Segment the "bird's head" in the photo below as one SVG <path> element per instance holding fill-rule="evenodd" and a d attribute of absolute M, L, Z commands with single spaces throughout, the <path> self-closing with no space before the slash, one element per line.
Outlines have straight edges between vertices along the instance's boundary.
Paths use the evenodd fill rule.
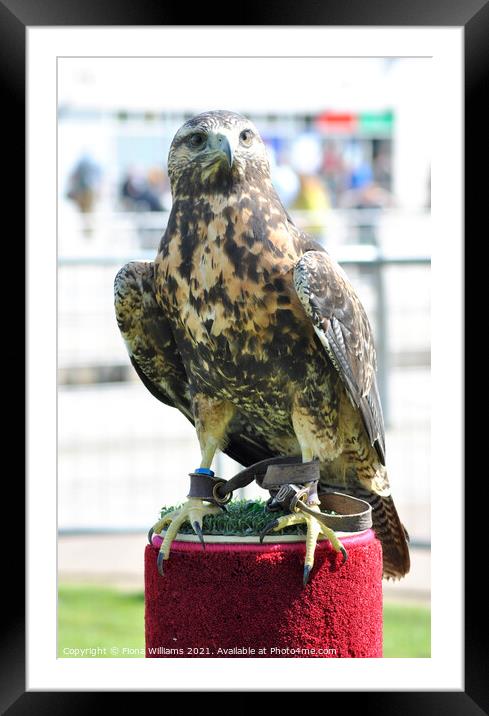
<path fill-rule="evenodd" d="M 168 160 L 168 172 L 172 187 L 172 194 L 181 193 L 192 194 L 204 191 L 219 191 L 225 193 L 231 191 L 233 186 L 243 180 L 269 178 L 270 172 L 266 148 L 254 124 L 242 115 L 227 111 L 218 110 L 202 113 L 189 120 L 177 131 L 170 148 Z"/>

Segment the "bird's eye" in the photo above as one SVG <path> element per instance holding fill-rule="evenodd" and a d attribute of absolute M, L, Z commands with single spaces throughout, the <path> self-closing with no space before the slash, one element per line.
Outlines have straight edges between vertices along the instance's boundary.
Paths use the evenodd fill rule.
<path fill-rule="evenodd" d="M 195 148 L 199 148 L 203 146 L 205 142 L 205 135 L 201 133 L 195 133 L 191 135 L 190 134 L 189 142 L 191 146 Z"/>
<path fill-rule="evenodd" d="M 250 146 L 254 135 L 251 129 L 244 129 L 240 134 L 240 142 L 245 146 Z"/>

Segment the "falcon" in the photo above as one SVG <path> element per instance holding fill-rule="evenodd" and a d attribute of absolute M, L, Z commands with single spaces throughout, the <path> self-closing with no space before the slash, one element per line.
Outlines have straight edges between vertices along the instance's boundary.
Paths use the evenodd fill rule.
<path fill-rule="evenodd" d="M 367 500 L 372 507 L 373 527 L 382 545 L 384 577 L 400 578 L 409 571 L 408 537 L 395 509 L 386 469 L 384 425 L 376 378 L 376 358 L 372 332 L 365 310 L 343 270 L 324 249 L 295 226 L 272 185 L 266 147 L 252 121 L 236 113 L 220 110 L 202 113 L 186 122 L 177 132 L 169 149 L 168 169 L 173 201 L 168 223 L 153 262 L 130 262 L 115 277 L 115 315 L 132 363 L 141 381 L 156 398 L 182 412 L 195 426 L 202 457 L 197 473 L 212 475 L 211 465 L 218 449 L 245 466 L 275 456 L 300 456 L 303 462 L 319 460 L 322 484 Z M 161 574 L 180 526 L 188 520 L 201 539 L 203 516 L 219 512 L 219 506 L 191 496 L 181 507 L 165 515 L 152 530 L 165 533 L 158 557 L 158 568 Z M 304 584 L 310 576 L 317 538 L 328 538 L 335 550 L 345 552 L 335 533 L 309 513 L 297 512 L 275 520 L 274 531 L 303 521 L 307 527 Z"/>

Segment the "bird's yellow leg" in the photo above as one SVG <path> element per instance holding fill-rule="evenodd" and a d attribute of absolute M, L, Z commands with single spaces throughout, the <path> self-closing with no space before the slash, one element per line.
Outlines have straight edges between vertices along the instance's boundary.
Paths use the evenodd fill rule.
<path fill-rule="evenodd" d="M 314 565 L 314 558 L 316 545 L 319 538 L 328 538 L 336 552 L 342 552 L 344 561 L 346 561 L 347 554 L 345 549 L 338 539 L 333 531 L 313 516 L 296 506 L 294 513 L 275 519 L 265 527 L 260 536 L 260 541 L 263 541 L 264 536 L 271 531 L 279 531 L 290 525 L 305 524 L 307 529 L 306 538 L 306 551 L 303 578 L 304 586 L 308 582 L 310 573 Z M 301 449 L 302 461 L 306 463 L 312 461 L 315 457 L 313 446 L 315 439 L 308 412 L 303 409 L 299 404 L 294 404 L 291 417 L 295 433 Z M 306 502 L 308 508 L 319 513 L 320 511 L 319 501 L 313 496 L 316 491 L 315 484 L 307 483 L 303 486 L 311 489 L 311 493 Z M 300 396 L 296 395 L 296 399 Z"/>
<path fill-rule="evenodd" d="M 205 550 L 205 543 L 202 531 L 203 519 L 205 515 L 219 514 L 222 509 L 197 497 L 189 497 L 182 507 L 172 511 L 163 516 L 152 528 L 152 532 L 158 534 L 167 526 L 167 528 L 159 551 L 157 563 L 159 573 L 163 576 L 163 565 L 164 561 L 169 559 L 172 542 L 175 539 L 182 524 L 188 521 L 192 526 L 195 532 L 198 536 Z M 202 450 L 202 459 L 200 467 L 209 469 L 217 446 L 214 441 L 210 441 L 206 448 Z"/>
<path fill-rule="evenodd" d="M 336 552 L 342 552 L 345 562 L 348 554 L 334 532 L 313 516 L 301 511 L 297 511 L 292 514 L 286 515 L 278 518 L 267 525 L 261 534 L 260 541 L 270 532 L 277 532 L 289 526 L 300 524 L 305 524 L 307 529 L 306 540 L 306 551 L 303 576 L 303 584 L 306 585 L 309 579 L 310 573 L 314 565 L 314 558 L 316 545 L 319 538 L 328 538 Z M 320 512 L 319 505 L 309 505 L 310 509 Z"/>
<path fill-rule="evenodd" d="M 234 407 L 227 402 L 214 400 L 198 393 L 194 398 L 193 405 L 196 427 L 201 448 L 201 461 L 199 469 L 204 470 L 209 470 L 216 451 L 223 443 L 228 425 L 234 413 Z M 218 514 L 222 511 L 220 507 L 196 497 L 190 497 L 181 507 L 166 514 L 156 523 L 150 531 L 150 536 L 154 533 L 158 534 L 167 527 L 159 552 L 157 564 L 159 573 L 163 576 L 163 562 L 169 559 L 172 542 L 176 537 L 182 524 L 189 521 L 205 549 L 205 544 L 202 531 L 203 517 L 207 515 Z"/>
<path fill-rule="evenodd" d="M 192 526 L 194 530 L 199 537 L 205 550 L 205 544 L 202 532 L 202 522 L 205 515 L 216 514 L 221 512 L 220 508 L 207 502 L 199 498 L 189 498 L 181 508 L 172 511 L 166 514 L 162 519 L 157 522 L 153 528 L 153 532 L 158 534 L 167 526 L 163 541 L 160 548 L 158 556 L 158 571 L 163 576 L 163 562 L 169 559 L 171 546 L 173 541 L 176 537 L 182 524 L 188 521 Z"/>

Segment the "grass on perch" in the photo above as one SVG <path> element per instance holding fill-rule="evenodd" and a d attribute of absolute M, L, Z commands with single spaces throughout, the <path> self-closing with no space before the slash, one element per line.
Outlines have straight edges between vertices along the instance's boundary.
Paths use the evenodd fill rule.
<path fill-rule="evenodd" d="M 216 515 L 204 515 L 202 531 L 204 535 L 241 536 L 258 536 L 268 523 L 274 519 L 289 513 L 281 511 L 267 512 L 265 500 L 233 500 L 226 505 L 227 511 Z M 306 526 L 301 524 L 285 528 L 273 534 L 306 535 Z M 186 522 L 180 527 L 179 532 L 185 534 L 195 534 L 190 523 Z M 164 506 L 161 510 L 161 517 L 174 509 L 178 509 L 181 505 L 170 507 Z"/>

